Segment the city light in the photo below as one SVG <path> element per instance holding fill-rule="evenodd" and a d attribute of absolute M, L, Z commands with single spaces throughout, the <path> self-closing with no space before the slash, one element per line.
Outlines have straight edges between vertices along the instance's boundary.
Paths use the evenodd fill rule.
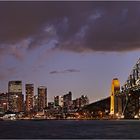
<path fill-rule="evenodd" d="M 16 114 L 15 118 L 18 119 L 123 119 L 128 118 L 135 119 L 139 119 L 139 103 L 140 97 L 139 92 L 138 79 L 140 59 L 137 64 L 136 64 L 124 85 L 120 89 L 120 83 L 117 77 L 113 79 L 111 85 L 111 89 L 110 96 L 94 102 L 89 104 L 89 100 L 87 95 L 82 95 L 74 100 L 72 97 L 72 92 L 70 91 L 62 95 L 54 95 L 54 101 L 48 102 L 48 95 L 46 86 L 38 86 L 37 90 L 37 94 L 35 94 L 34 89 L 34 84 L 25 84 L 25 99 L 24 101 L 23 88 L 22 81 L 8 81 L 8 93 L 0 93 L 0 114 L 2 114 L 4 119 L 12 119 L 11 117 L 7 117 L 7 114 Z M 128 113 L 132 111 L 134 113 Z"/>
<path fill-rule="evenodd" d="M 66 94 L 59 96 L 54 96 L 54 102 L 47 102 L 47 88 L 44 86 L 39 86 L 37 95 L 34 94 L 34 84 L 25 84 L 25 90 L 26 92 L 25 97 L 26 97 L 24 102 L 24 100 L 22 92 L 22 81 L 11 81 L 7 84 L 9 85 L 8 90 L 9 88 L 9 92 L 5 94 L 0 94 L 0 106 L 2 103 L 3 113 L 3 119 L 15 120 L 16 119 L 62 119 L 60 118 L 67 119 L 76 119 L 76 118 L 80 119 L 82 117 L 81 116 L 77 110 L 79 110 L 83 108 L 84 106 L 89 104 L 89 101 L 87 96 L 85 95 L 80 95 L 82 96 L 74 100 L 72 100 L 72 92 L 70 91 Z M 11 113 L 7 116 L 7 112 Z M 84 113 L 84 117 L 85 116 L 88 114 Z M 15 115 L 16 113 L 16 117 Z"/>

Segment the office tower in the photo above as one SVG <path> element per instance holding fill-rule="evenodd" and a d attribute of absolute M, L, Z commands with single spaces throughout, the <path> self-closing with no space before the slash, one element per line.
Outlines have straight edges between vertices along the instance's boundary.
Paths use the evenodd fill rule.
<path fill-rule="evenodd" d="M 45 86 L 42 86 L 38 87 L 38 111 L 43 111 L 44 108 L 47 107 L 47 88 Z"/>
<path fill-rule="evenodd" d="M 64 95 L 63 98 L 63 107 L 65 112 L 69 111 L 70 109 L 71 111 L 72 103 L 72 93 L 70 91 L 69 93 Z"/>
<path fill-rule="evenodd" d="M 79 98 L 75 98 L 77 99 L 73 100 L 72 107 L 73 105 L 73 109 L 75 109 L 79 108 L 84 107 L 84 106 L 89 104 L 89 100 L 87 96 L 85 95 L 83 95 Z"/>
<path fill-rule="evenodd" d="M 7 111 L 8 107 L 8 94 L 6 93 L 7 94 L 1 93 L 0 94 L 0 114 L 1 114 Z"/>
<path fill-rule="evenodd" d="M 9 81 L 8 86 L 8 110 L 14 112 L 18 112 L 23 111 L 23 103 L 24 97 L 22 93 L 22 81 Z"/>
<path fill-rule="evenodd" d="M 48 109 L 50 110 L 54 108 L 54 102 L 48 102 Z"/>
<path fill-rule="evenodd" d="M 34 98 L 33 109 L 36 113 L 38 110 L 38 95 L 35 95 Z"/>
<path fill-rule="evenodd" d="M 54 104 L 55 106 L 59 106 L 59 96 L 54 96 Z"/>
<path fill-rule="evenodd" d="M 63 104 L 63 97 L 61 96 L 54 96 L 54 104 L 57 108 L 57 106 L 61 106 L 62 108 Z"/>
<path fill-rule="evenodd" d="M 33 107 L 33 103 L 34 93 L 34 85 L 32 84 L 27 84 L 25 85 L 26 91 L 26 111 L 28 112 L 32 111 Z"/>
<path fill-rule="evenodd" d="M 79 108 L 79 102 L 78 104 L 79 98 L 78 98 L 74 100 L 72 100 L 72 109 L 76 109 Z"/>
<path fill-rule="evenodd" d="M 63 96 L 58 96 L 60 97 L 59 100 L 59 106 L 62 107 L 63 107 L 64 102 L 63 101 Z"/>
<path fill-rule="evenodd" d="M 89 104 L 89 100 L 87 96 L 86 95 L 82 95 L 79 99 L 79 107 L 84 107 L 84 106 Z"/>

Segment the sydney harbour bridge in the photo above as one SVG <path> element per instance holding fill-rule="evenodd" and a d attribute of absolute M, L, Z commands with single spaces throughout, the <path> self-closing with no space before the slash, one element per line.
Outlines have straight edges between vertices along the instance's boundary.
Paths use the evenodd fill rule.
<path fill-rule="evenodd" d="M 120 87 L 119 79 L 115 78 L 112 80 L 110 96 L 106 98 L 91 104 L 87 106 L 87 109 L 94 111 L 100 111 L 104 112 L 107 110 L 109 111 L 108 116 L 110 116 L 112 118 L 123 118 L 127 119 L 140 118 L 140 59 L 139 59 L 134 66 L 127 79 L 123 86 Z"/>
<path fill-rule="evenodd" d="M 116 92 L 114 96 L 115 96 L 114 98 L 115 102 L 114 107 L 115 109 L 114 116 L 116 112 L 117 114 L 118 112 L 117 116 L 124 116 L 124 118 L 139 118 L 140 114 L 140 58 L 134 66 L 131 72 L 123 86 L 121 88 L 119 92 L 117 90 L 113 92 Z"/>

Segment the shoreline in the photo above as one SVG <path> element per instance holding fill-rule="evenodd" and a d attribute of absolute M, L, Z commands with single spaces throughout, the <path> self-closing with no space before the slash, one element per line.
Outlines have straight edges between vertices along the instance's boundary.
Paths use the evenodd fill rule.
<path fill-rule="evenodd" d="M 44 118 L 46 119 L 41 118 L 39 119 L 12 119 L 14 120 L 8 119 L 0 119 L 0 121 L 27 121 L 25 120 L 30 121 L 48 121 L 46 120 L 50 121 L 54 120 L 58 121 L 62 121 L 60 120 L 65 121 L 71 121 L 69 120 L 75 121 L 73 120 L 78 121 L 136 121 L 140 120 L 140 119 L 48 119 Z"/>

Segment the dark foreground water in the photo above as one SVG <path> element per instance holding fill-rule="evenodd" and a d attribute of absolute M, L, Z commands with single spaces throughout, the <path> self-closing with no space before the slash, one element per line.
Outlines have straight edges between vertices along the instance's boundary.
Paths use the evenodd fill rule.
<path fill-rule="evenodd" d="M 60 139 L 64 138 L 67 139 L 76 138 L 83 139 L 91 139 L 89 138 L 96 139 L 116 139 L 120 138 L 123 139 L 127 138 L 128 139 L 135 138 L 140 139 L 140 121 L 133 120 L 113 121 L 106 121 L 86 120 L 58 120 L 53 120 L 33 121 L 28 121 L 22 120 L 24 121 L 0 121 L 0 138 L 2 139 L 6 138 L 21 139 L 19 138 L 28 139 L 32 138 L 34 139 L 38 138 L 39 139 L 44 139 L 42 138 L 48 139 L 46 138 L 51 139 L 55 138 Z"/>

